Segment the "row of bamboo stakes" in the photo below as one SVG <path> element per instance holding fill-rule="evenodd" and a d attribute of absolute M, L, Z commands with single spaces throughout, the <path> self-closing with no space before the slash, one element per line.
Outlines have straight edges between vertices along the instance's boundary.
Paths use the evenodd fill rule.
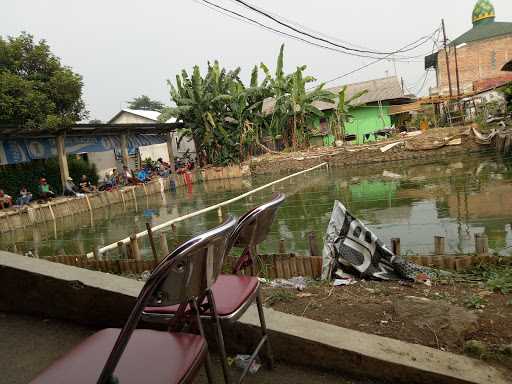
<path fill-rule="evenodd" d="M 132 234 L 129 244 L 118 243 L 117 255 L 110 253 L 101 255 L 95 250 L 93 259 L 88 259 L 85 255 L 77 256 L 69 256 L 61 255 L 48 257 L 47 260 L 64 264 L 116 274 L 139 274 L 145 271 L 150 271 L 158 264 L 162 257 L 168 254 L 171 248 L 168 243 L 166 233 L 159 233 L 157 245 L 149 224 L 147 224 L 152 255 L 150 259 L 143 258 L 138 239 Z M 299 276 L 320 279 L 322 271 L 322 260 L 316 234 L 311 231 L 308 235 L 309 249 L 310 256 L 302 256 L 291 253 L 287 253 L 285 241 L 280 239 L 278 253 L 274 254 L 259 255 L 256 259 L 256 263 L 245 270 L 243 274 L 263 277 L 271 279 L 282 278 L 286 279 Z M 475 234 L 475 254 L 459 256 L 445 255 L 445 238 L 440 236 L 434 237 L 435 256 L 406 256 L 408 260 L 422 266 L 430 267 L 460 272 L 478 264 L 492 264 L 498 262 L 498 257 L 489 255 L 488 240 L 486 234 Z M 396 238 L 391 240 L 391 249 L 395 255 L 400 255 L 400 239 Z M 229 256 L 225 261 L 224 271 L 229 272 L 236 261 L 236 257 Z"/>

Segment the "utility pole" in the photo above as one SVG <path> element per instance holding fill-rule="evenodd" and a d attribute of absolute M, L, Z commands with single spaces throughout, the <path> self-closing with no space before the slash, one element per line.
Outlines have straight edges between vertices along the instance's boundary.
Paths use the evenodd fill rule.
<path fill-rule="evenodd" d="M 454 43 L 455 64 L 456 68 L 456 72 L 457 90 L 457 95 L 460 96 L 462 95 L 461 90 L 460 77 L 459 73 L 458 58 L 457 51 L 457 47 Z"/>
<path fill-rule="evenodd" d="M 444 47 L 446 59 L 447 73 L 448 77 L 449 89 L 450 98 L 451 97 L 453 96 L 453 92 L 451 78 L 450 66 L 449 57 L 447 46 L 447 41 L 445 23 L 443 18 L 442 21 L 442 27 L 444 43 Z"/>

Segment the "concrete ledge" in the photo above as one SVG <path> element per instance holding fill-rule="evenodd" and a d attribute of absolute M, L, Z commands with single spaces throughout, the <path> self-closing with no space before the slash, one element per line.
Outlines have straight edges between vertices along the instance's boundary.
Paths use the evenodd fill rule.
<path fill-rule="evenodd" d="M 409 383 L 442 384 L 446 383 L 501 384 L 512 383 L 503 372 L 480 361 L 418 345 L 378 336 L 367 334 L 281 313 L 267 308 L 265 312 L 275 354 L 278 359 L 294 364 L 344 372 L 367 378 L 384 379 L 394 383 Z M 70 320 L 83 324 L 99 326 L 120 326 L 126 318 L 143 283 L 121 277 L 24 257 L 0 251 L 0 279 L 2 286 L 0 293 L 0 311 L 42 316 Z M 255 309 L 251 308 L 235 327 L 224 327 L 228 333 L 228 340 L 237 342 L 234 347 L 243 348 L 252 343 L 257 333 L 258 317 Z"/>
<path fill-rule="evenodd" d="M 312 366 L 316 368 L 333 369 L 349 372 L 357 376 L 389 380 L 393 383 L 427 383 L 431 384 L 460 383 L 500 384 L 511 383 L 502 372 L 481 361 L 419 345 L 379 336 L 360 332 L 286 314 L 270 309 L 265 309 L 266 322 L 272 334 L 272 346 L 276 356 L 301 365 Z M 244 325 L 256 328 L 259 324 L 256 308 L 251 308 L 241 320 L 242 327 L 238 328 L 238 335 L 232 335 L 231 340 L 243 339 Z"/>
<path fill-rule="evenodd" d="M 35 259 L 0 251 L 0 311 L 39 316 L 75 321 L 82 324 L 105 327 L 122 325 L 126 319 L 142 286 L 141 282 L 117 276 L 64 265 L 43 260 Z"/>

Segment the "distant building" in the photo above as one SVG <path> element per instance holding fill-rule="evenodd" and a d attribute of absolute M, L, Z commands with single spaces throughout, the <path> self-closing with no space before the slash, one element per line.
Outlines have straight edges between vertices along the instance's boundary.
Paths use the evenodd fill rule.
<path fill-rule="evenodd" d="M 113 117 L 109 122 L 111 124 L 127 124 L 142 123 L 140 124 L 157 122 L 161 112 L 156 111 L 123 109 Z M 156 160 L 160 157 L 169 162 L 169 158 L 166 143 L 162 144 L 156 144 L 139 148 L 139 153 L 140 161 L 143 161 L 147 158 L 151 158 L 152 160 Z M 183 157 L 187 151 L 189 152 L 192 158 L 196 159 L 196 150 L 192 139 L 184 138 L 180 143 L 179 134 L 173 133 L 173 152 L 176 157 Z M 175 119 L 171 119 L 166 122 L 175 122 Z"/>
<path fill-rule="evenodd" d="M 473 28 L 449 43 L 449 60 L 452 91 L 452 95 L 457 95 L 457 87 L 456 54 L 458 66 L 460 92 L 465 94 L 484 91 L 498 87 L 512 80 L 512 73 L 505 71 L 507 65 L 512 66 L 512 22 L 495 22 L 496 15 L 495 8 L 489 0 L 479 0 L 475 5 L 472 15 Z M 444 49 L 425 58 L 425 69 L 436 69 L 437 87 L 431 90 L 431 95 L 450 95 L 446 57 Z"/>

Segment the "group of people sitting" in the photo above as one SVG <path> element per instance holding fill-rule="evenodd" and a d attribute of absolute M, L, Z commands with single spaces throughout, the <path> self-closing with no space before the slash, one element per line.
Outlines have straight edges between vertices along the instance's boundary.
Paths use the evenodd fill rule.
<path fill-rule="evenodd" d="M 80 182 L 77 186 L 71 177 L 68 177 L 64 187 L 63 195 L 67 196 L 82 196 L 89 193 L 97 192 L 98 188 L 91 183 L 86 175 L 82 175 Z"/>
<path fill-rule="evenodd" d="M 168 177 L 171 173 L 171 165 L 160 158 L 153 164 L 148 164 L 134 171 L 127 166 L 123 166 L 123 170 L 121 174 L 115 169 L 110 173 L 106 174 L 103 182 L 97 187 L 91 183 L 86 175 L 82 175 L 78 186 L 71 177 L 67 177 L 63 192 L 64 196 L 71 196 L 80 197 L 86 194 L 101 191 L 107 191 L 114 190 L 122 186 L 139 185 L 148 182 L 157 177 Z M 52 189 L 45 177 L 39 180 L 37 195 L 40 202 L 47 201 L 55 197 L 56 193 Z M 22 207 L 31 203 L 33 197 L 32 193 L 28 190 L 26 186 L 22 186 L 15 201 L 15 206 Z M 0 209 L 14 207 L 13 198 L 0 189 Z M 186 174 L 195 167 L 192 161 L 177 165 L 176 174 Z"/>
<path fill-rule="evenodd" d="M 15 206 L 22 207 L 26 205 L 30 204 L 33 199 L 33 194 L 29 191 L 27 187 L 23 185 L 20 189 L 18 196 L 15 201 L 15 205 L 13 202 L 13 197 L 7 194 L 0 188 L 0 209 L 9 208 Z M 38 193 L 40 200 L 44 200 L 46 201 L 54 197 L 55 197 L 55 193 L 52 191 L 50 186 L 45 178 L 40 178 L 38 186 Z"/>
<path fill-rule="evenodd" d="M 134 171 L 127 166 L 123 166 L 123 170 L 120 176 L 116 169 L 114 169 L 111 174 L 105 175 L 105 180 L 103 184 L 100 188 L 102 190 L 111 190 L 120 186 L 135 185 L 146 183 L 158 177 L 166 177 L 170 175 L 171 171 L 171 166 L 160 157 L 154 165 L 146 165 Z"/>
<path fill-rule="evenodd" d="M 21 206 L 22 206 L 29 203 L 32 199 L 32 194 L 25 188 L 27 187 L 22 187 L 20 190 L 20 194 L 18 198 L 16 200 L 16 205 Z M 0 209 L 8 208 L 13 206 L 13 200 L 12 196 L 9 195 L 4 192 L 4 190 L 0 189 Z"/>
<path fill-rule="evenodd" d="M 33 195 L 26 186 L 21 186 L 18 196 L 14 202 L 13 197 L 7 194 L 0 188 L 0 209 L 15 207 L 23 207 L 31 203 L 33 199 Z M 66 196 L 79 196 L 87 193 L 91 193 L 97 191 L 96 187 L 92 185 L 86 175 L 82 175 L 80 182 L 78 186 L 74 183 L 72 178 L 68 176 L 63 193 Z M 56 195 L 46 178 L 43 177 L 39 179 L 37 190 L 38 202 L 44 202 L 53 199 Z"/>

